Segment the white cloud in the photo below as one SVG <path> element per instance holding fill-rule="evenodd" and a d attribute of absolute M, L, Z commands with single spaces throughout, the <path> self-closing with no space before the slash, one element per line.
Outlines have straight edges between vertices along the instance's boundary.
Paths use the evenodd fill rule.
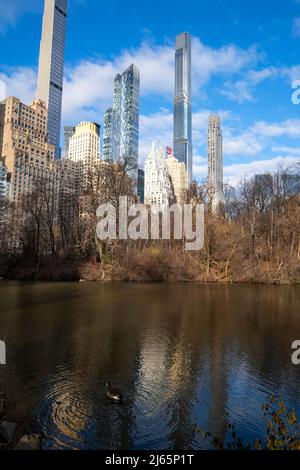
<path fill-rule="evenodd" d="M 87 113 L 88 117 L 97 110 L 99 116 L 111 102 L 113 90 L 113 81 L 116 74 L 125 70 L 132 62 L 141 70 L 141 96 L 157 95 L 165 97 L 172 103 L 174 84 L 174 46 L 160 46 L 145 42 L 138 48 L 124 51 L 117 57 L 109 61 L 97 59 L 83 61 L 73 67 L 67 67 L 66 72 L 63 113 L 66 118 Z M 218 74 L 231 75 L 237 73 L 242 69 L 256 62 L 258 58 L 255 48 L 242 49 L 233 45 L 225 46 L 219 49 L 214 49 L 204 45 L 198 38 L 194 38 L 192 43 L 193 53 L 193 87 L 194 93 L 199 93 L 202 87 L 207 84 L 212 76 Z"/>
<path fill-rule="evenodd" d="M 272 151 L 275 152 L 284 153 L 289 156 L 292 155 L 296 156 L 294 155 L 300 156 L 300 147 L 298 148 L 283 146 L 272 146 Z"/>
<path fill-rule="evenodd" d="M 291 119 L 278 123 L 268 123 L 264 121 L 258 122 L 253 126 L 252 130 L 255 134 L 266 137 L 275 137 L 286 136 L 294 138 L 299 138 L 300 134 L 300 120 L 296 119 Z"/>
<path fill-rule="evenodd" d="M 224 166 L 224 180 L 233 186 L 237 186 L 241 180 L 245 177 L 249 178 L 257 174 L 262 174 L 275 171 L 280 167 L 286 168 L 291 167 L 299 161 L 299 157 L 295 156 L 279 156 L 272 159 L 262 160 L 258 160 L 252 161 L 248 163 L 242 163 L 231 165 Z"/>
<path fill-rule="evenodd" d="M 224 182 L 235 187 L 245 178 L 249 178 L 254 176 L 257 174 L 271 173 L 275 171 L 279 168 L 292 168 L 295 164 L 299 163 L 299 158 L 297 155 L 293 156 L 288 156 L 284 155 L 264 160 L 255 160 L 250 162 L 233 164 L 224 166 Z M 194 178 L 199 181 L 203 179 L 207 178 L 207 172 L 208 170 L 206 161 L 201 156 L 199 162 L 197 157 L 195 157 L 194 168 Z"/>
<path fill-rule="evenodd" d="M 250 102 L 254 100 L 254 99 L 250 84 L 246 82 L 248 81 L 243 80 L 239 80 L 233 83 L 229 82 L 224 83 L 224 87 L 221 91 L 221 95 L 222 94 L 228 98 L 239 103 L 242 103 L 248 101 Z"/>
<path fill-rule="evenodd" d="M 236 74 L 247 67 L 256 63 L 260 59 L 255 46 L 248 49 L 243 49 L 233 45 L 227 45 L 217 49 L 210 48 L 202 43 L 199 38 L 194 38 L 192 55 L 193 59 L 193 70 L 194 84 L 196 89 L 209 82 L 210 78 L 215 75 L 232 75 Z"/>
<path fill-rule="evenodd" d="M 15 96 L 19 98 L 26 103 L 30 103 L 34 99 L 36 92 L 36 82 L 37 78 L 36 73 L 33 69 L 26 67 L 17 67 L 19 68 L 9 69 L 5 73 L 0 71 L 0 79 L 5 83 L 6 87 L 6 92 L 7 96 Z"/>
<path fill-rule="evenodd" d="M 268 79 L 273 79 L 277 77 L 291 76 L 291 74 L 295 75 L 297 71 L 287 68 L 283 68 L 270 67 L 259 70 L 252 69 L 243 74 L 243 78 L 234 82 L 229 81 L 225 83 L 220 93 L 230 99 L 239 103 L 247 102 L 251 102 L 255 101 L 254 93 L 255 87 L 264 81 Z"/>
<path fill-rule="evenodd" d="M 0 0 L 0 34 L 4 34 L 9 27 L 15 27 L 21 17 L 26 13 L 30 13 L 34 12 L 39 11 L 41 6 L 42 2 L 41 0 Z"/>
<path fill-rule="evenodd" d="M 231 132 L 227 134 L 225 131 L 224 135 L 224 139 L 223 146 L 225 155 L 239 157 L 249 157 L 258 155 L 262 151 L 264 147 L 264 143 L 260 141 L 255 135 L 248 131 L 247 131 L 237 136 L 233 136 Z"/>

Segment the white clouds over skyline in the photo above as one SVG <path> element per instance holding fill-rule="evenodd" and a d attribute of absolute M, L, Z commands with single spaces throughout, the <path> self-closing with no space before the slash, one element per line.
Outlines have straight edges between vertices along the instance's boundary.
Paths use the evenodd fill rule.
<path fill-rule="evenodd" d="M 150 42 L 143 42 L 140 47 L 124 50 L 117 56 L 110 60 L 101 58 L 85 59 L 74 65 L 66 64 L 63 106 L 63 123 L 72 125 L 84 120 L 102 121 L 104 111 L 112 104 L 113 82 L 116 74 L 126 69 L 131 63 L 135 63 L 141 71 L 141 97 L 143 101 L 152 98 L 156 102 L 160 101 L 161 105 L 157 110 L 145 111 L 143 104 L 140 122 L 140 164 L 144 161 L 154 140 L 161 145 L 172 145 L 173 135 L 173 121 L 172 106 L 174 83 L 174 45 L 156 45 Z M 201 177 L 207 173 L 207 166 L 203 159 L 206 152 L 207 132 L 207 122 L 210 111 L 206 101 L 202 98 L 206 92 L 205 87 L 211 84 L 213 77 L 221 78 L 224 85 L 219 94 L 238 103 L 254 101 L 256 87 L 263 82 L 275 78 L 290 79 L 300 73 L 300 67 L 261 67 L 262 57 L 255 46 L 244 49 L 231 44 L 214 49 L 206 45 L 198 38 L 193 38 L 193 90 L 195 101 L 193 117 L 194 165 L 195 175 Z M 229 109 L 213 110 L 221 115 L 224 133 L 224 155 L 227 160 L 225 175 L 233 181 L 245 171 L 252 171 L 265 168 L 269 168 L 285 155 L 287 163 L 300 152 L 285 153 L 286 145 L 272 140 L 281 137 L 300 138 L 300 120 L 292 119 L 279 122 L 258 121 L 249 126 L 242 122 L 240 116 L 234 116 Z M 26 67 L 1 69 L 0 78 L 6 83 L 8 94 L 17 96 L 28 103 L 35 97 L 37 70 Z M 280 156 L 273 156 L 276 148 Z"/>

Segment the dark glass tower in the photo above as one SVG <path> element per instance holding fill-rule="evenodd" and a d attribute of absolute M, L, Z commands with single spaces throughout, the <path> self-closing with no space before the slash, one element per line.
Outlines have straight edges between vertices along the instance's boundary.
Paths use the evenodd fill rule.
<path fill-rule="evenodd" d="M 186 166 L 189 182 L 192 181 L 193 162 L 192 147 L 192 113 L 191 90 L 191 39 L 189 33 L 183 33 L 176 37 L 175 72 L 175 86 L 174 109 L 174 155 L 180 162 L 184 162 Z"/>

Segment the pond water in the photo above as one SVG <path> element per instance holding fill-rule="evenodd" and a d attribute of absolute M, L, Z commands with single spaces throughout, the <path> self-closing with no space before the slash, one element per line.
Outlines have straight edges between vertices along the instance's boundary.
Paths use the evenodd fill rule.
<path fill-rule="evenodd" d="M 181 449 L 208 449 L 210 444 L 197 433 L 198 426 L 221 438 L 225 436 L 227 423 L 235 424 L 239 435 L 244 439 L 252 441 L 257 437 L 265 435 L 266 424 L 260 408 L 271 394 L 281 392 L 288 407 L 293 407 L 300 412 L 300 368 L 291 364 L 291 343 L 300 337 L 300 287 L 167 284 L 145 285 L 84 283 L 80 284 L 16 283 L 0 282 L 0 339 L 6 338 L 7 354 L 7 366 L 0 366 L 0 387 L 8 396 L 8 418 L 26 426 L 27 431 L 43 432 L 45 449 Z M 126 396 L 122 405 L 115 405 L 107 399 L 104 385 L 108 380 Z"/>

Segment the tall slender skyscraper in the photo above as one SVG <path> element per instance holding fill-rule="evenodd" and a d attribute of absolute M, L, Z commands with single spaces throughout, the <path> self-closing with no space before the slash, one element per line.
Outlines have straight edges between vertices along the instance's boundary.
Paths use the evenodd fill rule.
<path fill-rule="evenodd" d="M 183 33 L 176 37 L 175 72 L 175 86 L 174 109 L 174 155 L 180 162 L 184 162 L 186 166 L 189 182 L 192 181 L 193 168 L 192 141 L 192 111 L 191 88 L 191 36 L 187 33 Z"/>
<path fill-rule="evenodd" d="M 135 169 L 131 172 L 133 177 L 137 177 L 138 158 L 139 148 L 139 117 L 140 95 L 140 76 L 138 68 L 133 63 L 122 75 L 118 74 L 115 79 L 114 86 L 114 92 L 113 107 L 107 110 L 104 117 L 104 159 L 116 161 L 121 160 L 126 161 L 130 161 L 130 167 Z"/>
<path fill-rule="evenodd" d="M 208 132 L 208 202 L 211 206 L 213 212 L 217 212 L 219 208 L 220 204 L 224 203 L 223 176 L 223 150 L 221 122 L 220 117 L 212 115 L 209 117 Z"/>
<path fill-rule="evenodd" d="M 45 0 L 44 9 L 42 37 L 40 48 L 37 97 L 46 103 L 48 110 L 48 133 L 50 143 L 55 144 L 55 159 L 60 157 L 61 110 L 62 106 L 63 81 L 64 69 L 64 57 L 66 30 L 67 6 L 67 0 Z"/>

